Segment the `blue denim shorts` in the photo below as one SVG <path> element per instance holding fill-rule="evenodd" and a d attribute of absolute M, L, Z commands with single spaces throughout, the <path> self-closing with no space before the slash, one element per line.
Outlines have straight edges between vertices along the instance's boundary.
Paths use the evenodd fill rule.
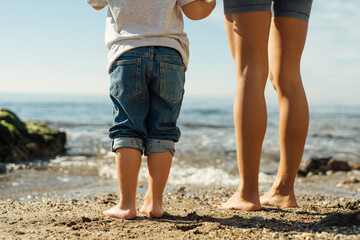
<path fill-rule="evenodd" d="M 177 125 L 177 121 L 180 111 L 184 92 L 185 74 L 185 68 L 181 56 L 177 50 L 171 48 L 154 46 L 136 48 L 129 51 L 120 56 L 113 64 L 110 71 L 110 97 L 113 103 L 113 124 L 109 130 L 109 136 L 113 139 L 112 144 L 112 150 L 125 147 L 138 149 L 146 155 L 155 152 L 163 152 L 170 151 L 173 155 L 175 152 L 174 144 L 180 139 L 180 131 Z"/>
<path fill-rule="evenodd" d="M 224 4 L 224 11 L 225 15 L 251 12 L 264 11 L 271 11 L 274 17 L 292 17 L 308 21 L 309 19 L 312 4 L 312 0 L 223 0 Z"/>

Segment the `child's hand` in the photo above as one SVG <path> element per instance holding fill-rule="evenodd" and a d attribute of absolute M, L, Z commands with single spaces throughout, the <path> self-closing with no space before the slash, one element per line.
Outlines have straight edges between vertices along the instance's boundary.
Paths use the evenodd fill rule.
<path fill-rule="evenodd" d="M 105 6 L 92 6 L 94 9 L 99 10 L 103 9 Z"/>
<path fill-rule="evenodd" d="M 88 4 L 90 4 L 94 9 L 99 10 L 103 9 L 107 4 L 108 6 L 107 0 L 87 0 Z"/>
<path fill-rule="evenodd" d="M 189 19 L 194 20 L 199 20 L 205 18 L 210 15 L 211 11 L 212 12 L 216 5 L 216 0 L 197 0 L 183 6 L 182 9 L 184 13 Z"/>

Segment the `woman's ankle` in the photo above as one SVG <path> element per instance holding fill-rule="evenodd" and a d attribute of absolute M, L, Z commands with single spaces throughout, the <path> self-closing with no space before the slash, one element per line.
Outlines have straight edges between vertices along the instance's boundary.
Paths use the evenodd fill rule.
<path fill-rule="evenodd" d="M 151 205 L 153 206 L 160 207 L 161 209 L 162 205 L 162 195 L 160 196 L 156 196 L 150 193 L 147 193 L 144 198 L 144 206 L 145 204 L 147 205 Z"/>
<path fill-rule="evenodd" d="M 270 192 L 275 195 L 280 195 L 285 196 L 294 195 L 294 186 L 292 185 L 273 185 L 269 191 Z"/>

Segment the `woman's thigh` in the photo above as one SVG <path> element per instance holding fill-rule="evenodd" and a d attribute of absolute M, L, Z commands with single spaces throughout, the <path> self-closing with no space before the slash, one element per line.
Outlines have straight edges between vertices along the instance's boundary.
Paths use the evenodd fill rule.
<path fill-rule="evenodd" d="M 301 58 L 305 43 L 307 33 L 308 23 L 305 21 L 297 18 L 289 17 L 275 17 L 272 21 L 269 42 L 269 54 L 270 74 L 270 78 L 275 86 L 277 88 L 281 88 L 284 90 L 292 88 L 292 86 L 297 85 L 301 82 L 300 69 Z"/>
<path fill-rule="evenodd" d="M 251 12 L 236 14 L 229 14 L 225 15 L 225 25 L 230 48 L 233 57 L 236 65 L 238 75 L 238 79 L 250 76 L 266 80 L 268 72 L 268 43 L 271 19 L 271 13 L 268 11 L 261 11 L 257 12 Z"/>

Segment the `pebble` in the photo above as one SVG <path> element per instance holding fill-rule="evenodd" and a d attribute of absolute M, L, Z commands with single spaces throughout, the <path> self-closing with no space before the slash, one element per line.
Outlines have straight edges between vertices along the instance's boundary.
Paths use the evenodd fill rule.
<path fill-rule="evenodd" d="M 279 234 L 275 232 L 272 234 L 272 238 L 276 238 L 276 240 L 279 236 Z"/>
<path fill-rule="evenodd" d="M 311 238 L 315 236 L 315 234 L 311 233 L 304 233 L 300 236 L 303 237 L 304 237 L 307 238 L 305 237 Z"/>
<path fill-rule="evenodd" d="M 217 235 L 217 233 L 215 232 L 211 232 L 210 231 L 209 236 L 215 238 Z"/>
<path fill-rule="evenodd" d="M 341 239 L 341 235 L 335 235 L 334 240 L 340 240 Z"/>
<path fill-rule="evenodd" d="M 259 216 L 253 216 L 255 217 L 251 217 L 250 220 L 257 221 L 262 221 L 265 219 L 263 217 Z"/>

